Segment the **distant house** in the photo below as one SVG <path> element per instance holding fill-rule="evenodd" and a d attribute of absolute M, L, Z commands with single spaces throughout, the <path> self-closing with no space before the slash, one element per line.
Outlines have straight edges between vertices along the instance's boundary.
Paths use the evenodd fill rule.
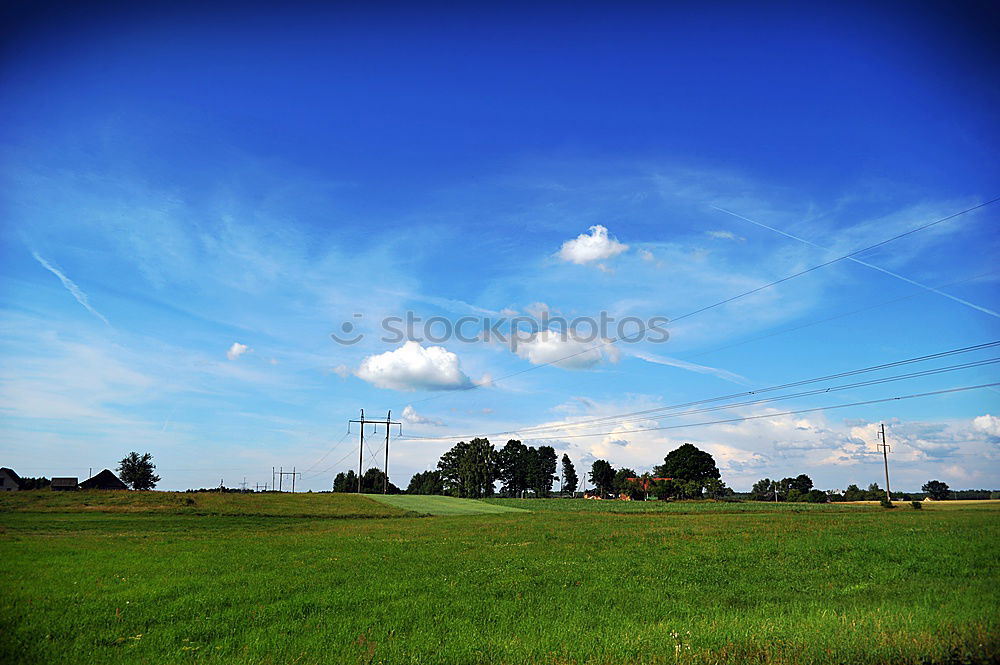
<path fill-rule="evenodd" d="M 53 477 L 50 486 L 53 491 L 74 491 L 78 489 L 78 477 Z"/>
<path fill-rule="evenodd" d="M 0 491 L 17 491 L 23 488 L 23 482 L 16 472 L 9 468 L 4 467 L 0 469 Z"/>
<path fill-rule="evenodd" d="M 128 490 L 128 488 L 111 470 L 105 469 L 92 477 L 78 484 L 80 489 L 85 490 Z"/>

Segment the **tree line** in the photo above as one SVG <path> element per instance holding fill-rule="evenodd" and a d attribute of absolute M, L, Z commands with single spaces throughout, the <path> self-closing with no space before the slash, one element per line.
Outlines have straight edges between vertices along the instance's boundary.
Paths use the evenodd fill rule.
<path fill-rule="evenodd" d="M 419 472 L 413 475 L 406 490 L 407 494 L 437 494 L 468 498 L 482 498 L 494 496 L 543 498 L 552 496 L 555 482 L 559 481 L 559 493 L 572 495 L 577 491 L 580 481 L 575 465 L 566 453 L 560 459 L 553 447 L 545 445 L 533 447 L 512 438 L 499 450 L 487 438 L 476 438 L 466 442 L 459 442 L 441 456 L 435 469 Z M 592 493 L 603 498 L 615 497 L 672 499 L 721 498 L 732 496 L 734 492 L 721 481 L 718 467 L 710 454 L 690 444 L 685 444 L 665 456 L 663 464 L 641 474 L 628 467 L 616 469 L 606 460 L 600 459 L 593 462 L 587 477 L 593 487 Z M 334 492 L 357 492 L 357 475 L 350 471 L 336 475 Z M 383 477 L 378 469 L 371 469 L 362 477 L 362 491 L 381 491 Z"/>
<path fill-rule="evenodd" d="M 766 501 L 811 502 L 815 503 L 865 501 L 882 501 L 886 499 L 886 492 L 876 483 L 869 484 L 866 490 L 855 484 L 850 484 L 843 492 L 825 491 L 814 488 L 812 479 L 804 473 L 794 478 L 789 477 L 781 480 L 762 479 L 753 485 L 750 494 L 751 500 Z M 930 480 L 921 487 L 921 492 L 915 493 L 891 492 L 891 498 L 906 501 L 928 497 L 934 500 L 961 499 L 982 499 L 999 498 L 998 493 L 987 490 L 968 490 L 952 491 L 946 483 L 936 480 Z"/>

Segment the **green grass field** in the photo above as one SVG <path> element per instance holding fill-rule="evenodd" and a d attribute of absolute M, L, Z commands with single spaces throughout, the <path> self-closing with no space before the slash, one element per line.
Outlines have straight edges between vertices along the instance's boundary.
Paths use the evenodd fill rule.
<path fill-rule="evenodd" d="M 401 495 L 363 495 L 373 500 L 398 509 L 424 515 L 440 516 L 445 515 L 468 515 L 524 512 L 524 508 L 496 504 L 482 501 L 441 496 Z"/>
<path fill-rule="evenodd" d="M 694 503 L 612 510 L 617 501 L 492 501 L 481 505 L 520 507 L 529 511 L 424 517 L 430 504 L 394 507 L 353 495 L 196 495 L 194 507 L 168 493 L 38 496 L 5 496 L 0 504 L 0 662 L 9 663 L 824 663 L 989 663 L 1000 659 L 1000 508 L 994 503 L 948 508 L 883 510 L 867 507 Z"/>

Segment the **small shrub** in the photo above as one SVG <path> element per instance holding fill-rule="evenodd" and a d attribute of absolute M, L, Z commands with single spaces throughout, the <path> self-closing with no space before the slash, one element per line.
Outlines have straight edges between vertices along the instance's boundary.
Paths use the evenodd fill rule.
<path fill-rule="evenodd" d="M 892 503 L 888 498 L 882 498 L 880 502 L 880 504 L 883 508 L 890 509 L 894 508 L 895 507 Z"/>
<path fill-rule="evenodd" d="M 910 502 L 911 507 L 914 509 L 918 510 L 922 509 L 922 502 L 914 500 Z"/>

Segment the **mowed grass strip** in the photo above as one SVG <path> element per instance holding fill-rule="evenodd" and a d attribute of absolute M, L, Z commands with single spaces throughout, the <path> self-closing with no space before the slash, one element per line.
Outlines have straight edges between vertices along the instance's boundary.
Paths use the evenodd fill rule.
<path fill-rule="evenodd" d="M 370 518 L 413 516 L 405 510 L 356 494 L 312 493 L 256 493 L 172 492 L 85 491 L 69 492 L 40 490 L 24 492 L 0 492 L 0 511 L 23 512 L 80 513 L 85 512 L 266 517 Z"/>
<path fill-rule="evenodd" d="M 675 514 L 667 512 L 623 514 L 566 511 L 388 520 L 292 520 L 207 516 L 6 512 L 0 515 L 0 576 L 5 582 L 0 604 L 0 662 L 203 663 L 796 663 L 989 663 L 1000 653 L 1000 510 L 817 510 L 804 512 Z"/>
<path fill-rule="evenodd" d="M 373 500 L 398 509 L 426 515 L 444 516 L 459 515 L 473 515 L 528 512 L 522 508 L 470 499 L 464 499 L 446 496 L 424 495 L 376 495 L 362 495 Z"/>
<path fill-rule="evenodd" d="M 520 508 L 533 511 L 615 513 L 623 514 L 634 513 L 665 513 L 688 514 L 721 513 L 780 513 L 857 511 L 881 509 L 877 501 L 870 505 L 838 503 L 828 504 L 755 502 L 751 501 L 660 501 L 656 500 L 644 501 L 598 500 L 574 498 L 527 499 L 491 498 L 484 501 L 497 505 Z"/>

